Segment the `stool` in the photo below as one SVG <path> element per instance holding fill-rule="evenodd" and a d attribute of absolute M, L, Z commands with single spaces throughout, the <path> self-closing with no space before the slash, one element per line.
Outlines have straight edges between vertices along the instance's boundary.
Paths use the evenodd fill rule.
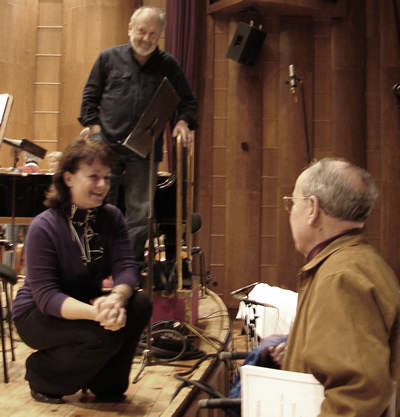
<path fill-rule="evenodd" d="M 5 384 L 9 382 L 6 355 L 6 337 L 5 339 L 6 324 L 8 324 L 12 360 L 15 361 L 14 341 L 13 334 L 12 312 L 9 285 L 14 286 L 17 282 L 17 272 L 7 265 L 3 264 L 0 264 L 0 278 L 2 285 L 2 293 L 0 293 L 0 325 L 2 349 L 3 362 L 4 380 Z M 3 308 L 3 291 L 6 300 L 5 315 Z"/>

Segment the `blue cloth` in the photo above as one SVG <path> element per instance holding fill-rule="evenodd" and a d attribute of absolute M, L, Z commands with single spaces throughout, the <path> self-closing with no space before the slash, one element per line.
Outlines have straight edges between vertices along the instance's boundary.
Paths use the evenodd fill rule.
<path fill-rule="evenodd" d="M 264 351 L 269 347 L 273 347 L 277 346 L 282 343 L 287 343 L 288 335 L 272 335 L 263 339 L 258 347 L 252 350 L 246 357 L 242 365 L 250 365 L 268 367 L 278 367 L 273 361 L 269 354 L 265 359 Z M 240 372 L 238 371 L 235 377 L 228 395 L 229 398 L 241 398 L 241 391 Z M 240 416 L 240 408 L 239 407 L 233 408 L 227 410 L 228 414 L 233 417 L 237 417 Z"/>

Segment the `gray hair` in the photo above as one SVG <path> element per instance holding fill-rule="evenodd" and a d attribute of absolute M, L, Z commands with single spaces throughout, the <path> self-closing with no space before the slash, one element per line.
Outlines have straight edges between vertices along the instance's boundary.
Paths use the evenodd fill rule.
<path fill-rule="evenodd" d="M 27 163 L 33 162 L 37 164 L 39 163 L 41 158 L 38 157 L 26 151 L 24 151 L 23 156 L 25 165 Z"/>
<path fill-rule="evenodd" d="M 301 188 L 304 196 L 316 196 L 319 201 L 320 207 L 330 216 L 344 220 L 365 222 L 373 208 L 378 192 L 376 185 L 371 175 L 365 170 L 341 158 L 324 158 L 314 162 L 303 172 L 301 182 Z"/>
<path fill-rule="evenodd" d="M 159 19 L 160 24 L 161 28 L 161 31 L 165 29 L 166 25 L 166 15 L 164 11 L 159 8 L 155 7 L 143 6 L 135 10 L 130 19 L 129 23 L 133 25 L 136 18 L 143 12 L 147 10 L 151 10 Z"/>

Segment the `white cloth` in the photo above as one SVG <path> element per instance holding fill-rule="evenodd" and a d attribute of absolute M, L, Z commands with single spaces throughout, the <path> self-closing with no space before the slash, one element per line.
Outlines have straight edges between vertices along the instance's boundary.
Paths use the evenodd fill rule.
<path fill-rule="evenodd" d="M 273 306 L 274 307 L 266 307 L 257 305 L 247 304 L 240 302 L 238 312 L 236 318 L 246 320 L 244 321 L 253 320 L 255 316 L 255 330 L 258 337 L 264 338 L 272 334 L 288 334 L 295 318 L 297 303 L 297 293 L 293 291 L 280 288 L 280 287 L 271 286 L 265 283 L 259 283 L 248 293 L 248 299 Z"/>

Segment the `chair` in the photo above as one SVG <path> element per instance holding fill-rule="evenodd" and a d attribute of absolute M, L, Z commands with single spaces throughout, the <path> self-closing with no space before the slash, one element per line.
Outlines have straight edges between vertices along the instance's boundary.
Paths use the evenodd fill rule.
<path fill-rule="evenodd" d="M 12 361 L 15 361 L 15 354 L 13 332 L 11 300 L 10 287 L 17 283 L 17 276 L 16 271 L 7 265 L 3 264 L 0 264 L 0 278 L 2 286 L 2 291 L 0 295 L 0 324 L 1 336 L 2 350 L 3 362 L 4 380 L 5 384 L 9 382 L 6 352 L 6 338 L 5 333 L 8 323 L 8 328 L 10 341 Z M 3 308 L 3 293 L 4 295 L 6 305 Z"/>

